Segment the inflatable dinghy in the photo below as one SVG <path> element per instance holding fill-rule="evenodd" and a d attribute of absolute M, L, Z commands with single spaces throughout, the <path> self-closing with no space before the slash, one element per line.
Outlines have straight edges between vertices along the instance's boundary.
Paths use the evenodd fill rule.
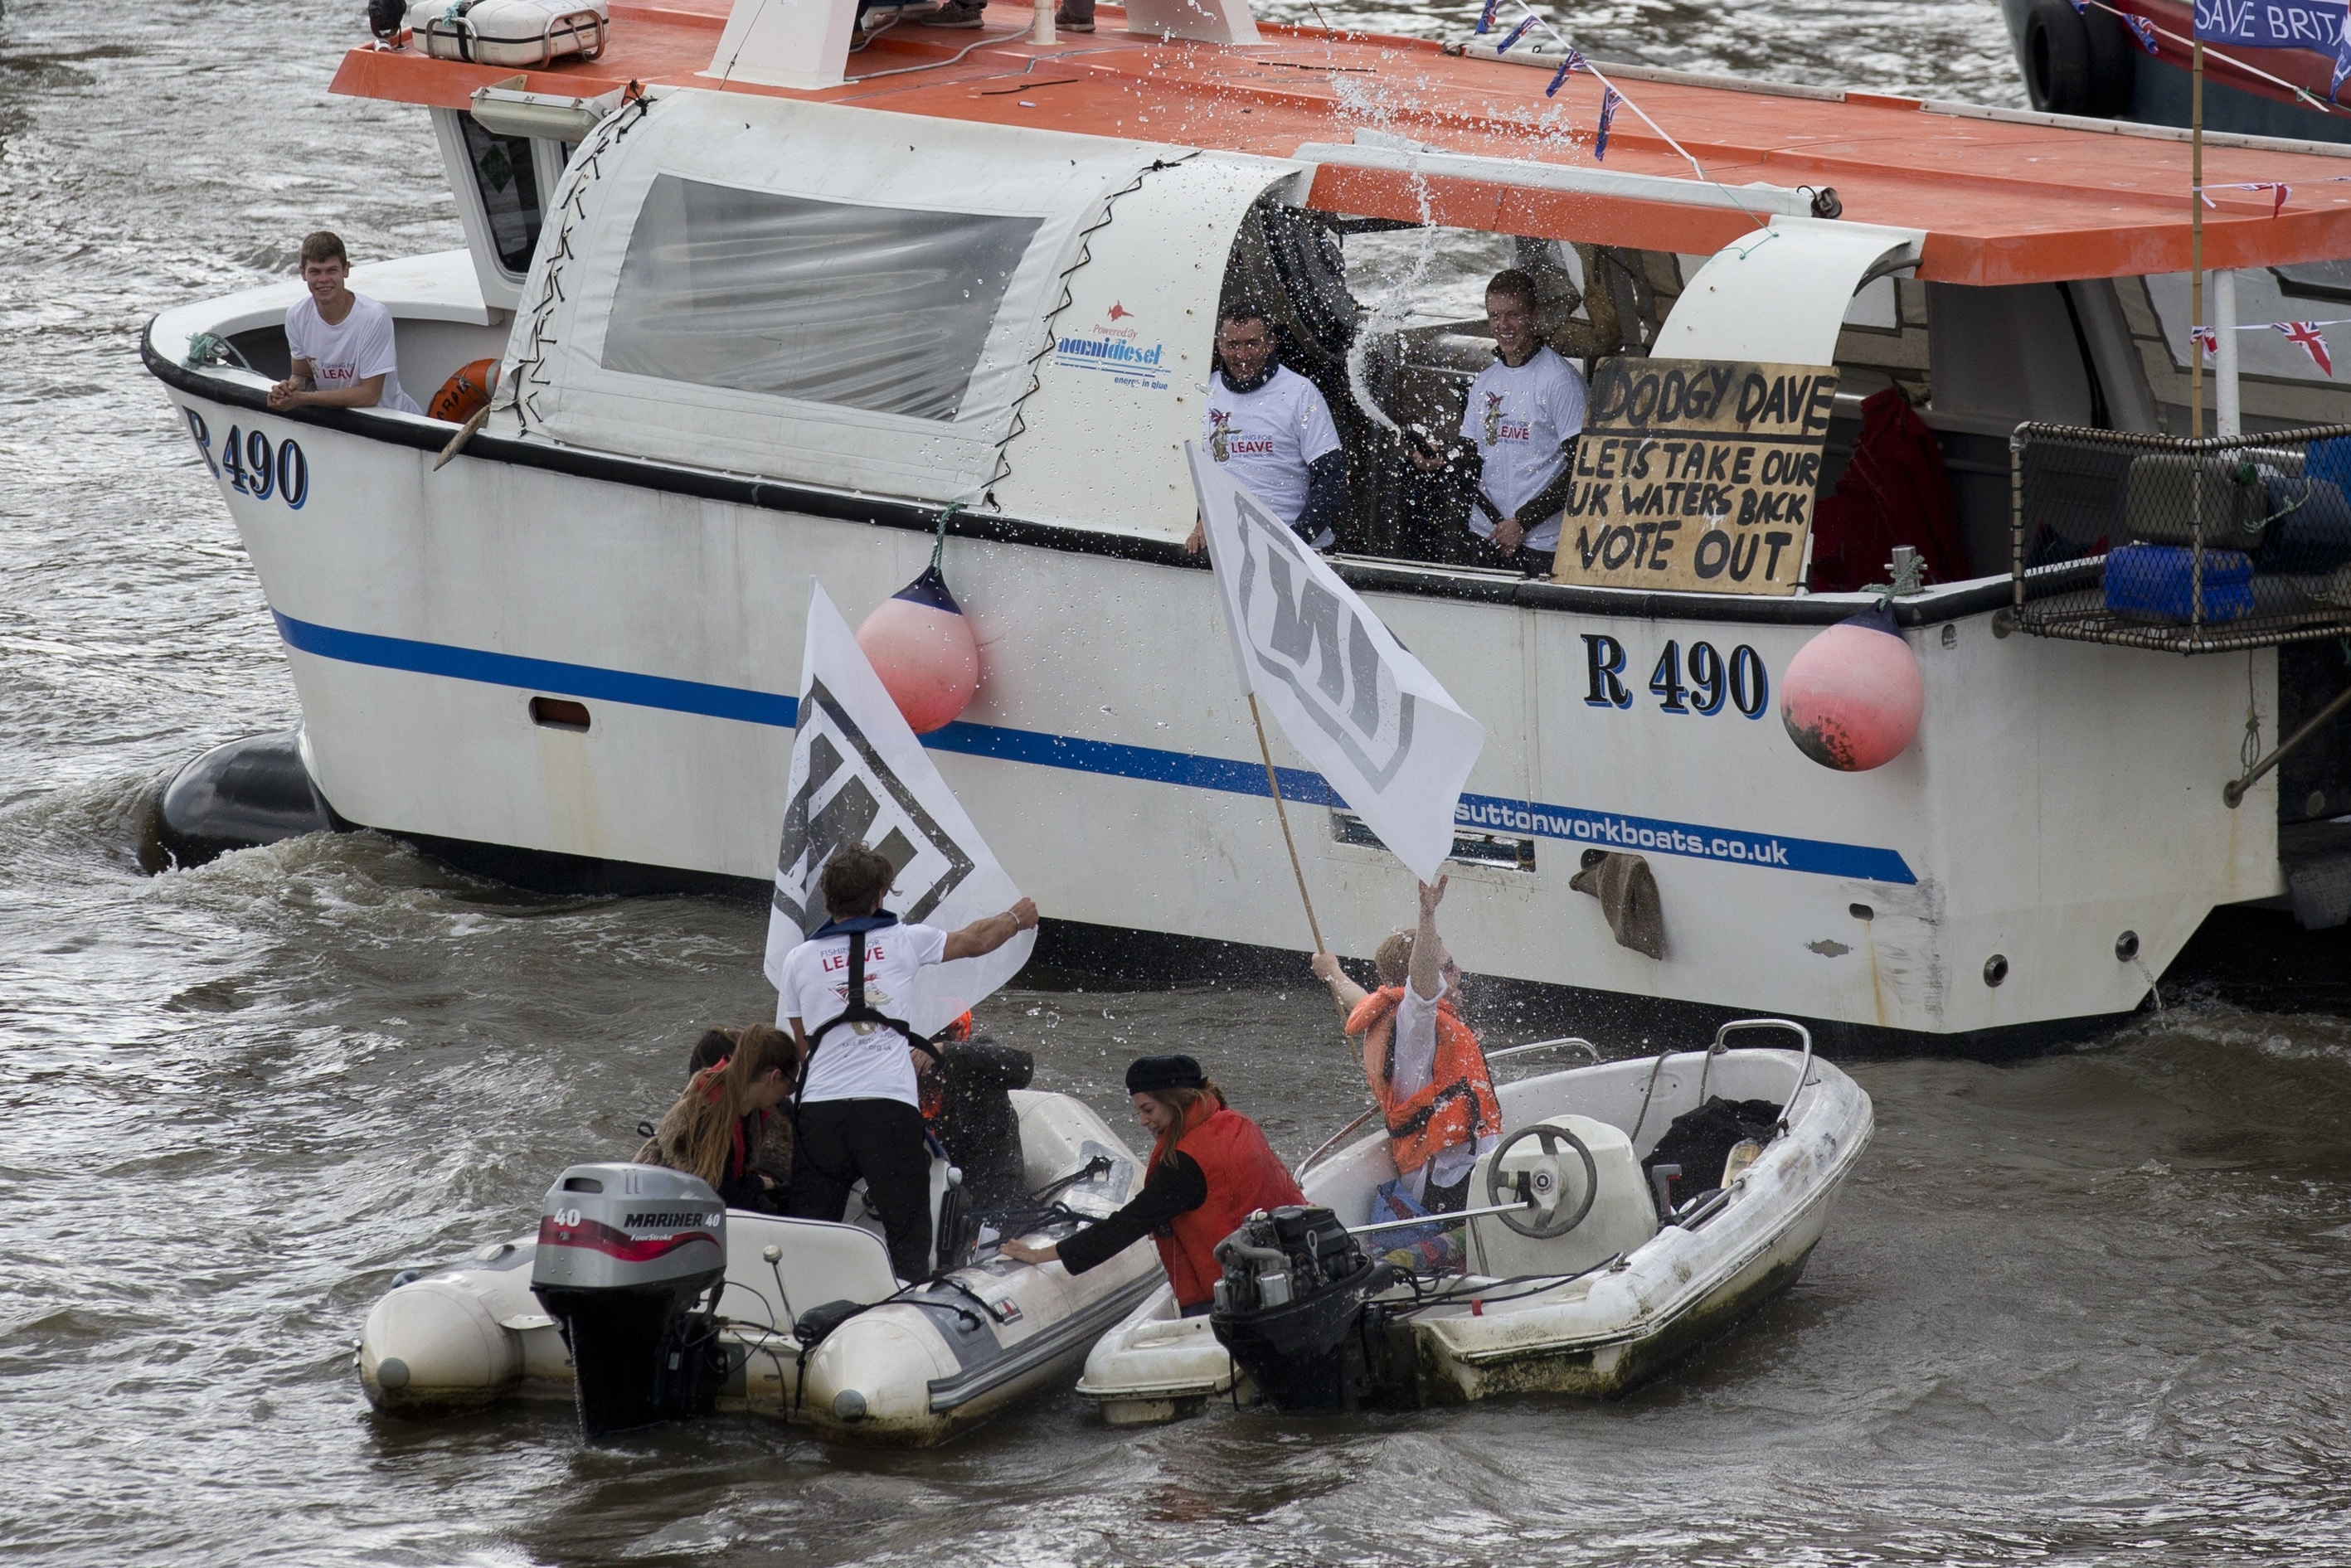
<path fill-rule="evenodd" d="M 1210 1314 L 1183 1319 L 1164 1283 L 1093 1349 L 1077 1389 L 1113 1425 L 1139 1425 L 1196 1413 L 1212 1400 L 1301 1412 L 1457 1402 L 1525 1391 L 1607 1397 L 1631 1388 L 1796 1281 L 1874 1128 L 1870 1099 L 1846 1074 L 1813 1056 L 1809 1033 L 1792 1022 L 1754 1019 L 1724 1025 L 1710 1049 L 1553 1071 L 1499 1087 L 1506 1134 L 1474 1167 L 1466 1218 L 1447 1229 L 1372 1224 L 1374 1190 L 1396 1176 L 1383 1133 L 1299 1171 L 1308 1205 L 1256 1216 L 1218 1248 L 1224 1271 Z M 1802 1050 L 1730 1049 L 1732 1033 L 1763 1027 L 1794 1031 Z M 1554 1041 L 1493 1053 L 1489 1061 L 1569 1042 Z M 1450 1258 L 1451 1269 L 1421 1270 L 1426 1260 Z"/>
<path fill-rule="evenodd" d="M 941 1442 L 1076 1370 L 1088 1348 L 1164 1279 L 1154 1249 L 1142 1243 L 1081 1278 L 995 1258 L 998 1234 L 1056 1236 L 1111 1213 L 1140 1187 L 1142 1165 L 1097 1113 L 1066 1094 L 1013 1091 L 1020 1157 L 1017 1182 L 967 1207 L 958 1174 L 935 1163 L 935 1231 L 954 1252 L 960 1231 L 972 1261 L 907 1286 L 893 1276 L 880 1225 L 853 1196 L 848 1223 L 828 1223 L 726 1209 L 704 1182 L 659 1166 L 612 1163 L 573 1166 L 549 1190 L 537 1233 L 487 1245 L 459 1263 L 400 1277 L 366 1319 L 357 1361 L 366 1396 L 384 1413 L 423 1417 L 534 1395 L 573 1400 L 590 1438 L 712 1409 L 761 1412 L 810 1427 L 827 1439 L 872 1446 L 924 1447 Z"/>

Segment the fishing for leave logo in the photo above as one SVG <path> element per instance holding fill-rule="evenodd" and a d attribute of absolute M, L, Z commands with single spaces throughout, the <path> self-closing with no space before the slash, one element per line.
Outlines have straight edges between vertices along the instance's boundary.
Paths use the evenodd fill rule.
<path fill-rule="evenodd" d="M 1213 459 L 1222 465 L 1237 455 L 1271 456 L 1275 451 L 1277 443 L 1270 437 L 1248 438 L 1233 428 L 1233 422 L 1237 416 L 1233 412 L 1211 408 L 1209 412 L 1209 444 Z"/>
<path fill-rule="evenodd" d="M 801 756 L 806 757 L 805 777 L 795 777 L 781 835 L 773 907 L 807 935 L 828 918 L 817 883 L 825 862 L 842 847 L 869 843 L 896 867 L 895 892 L 908 900 L 902 916 L 910 923 L 925 920 L 974 872 L 975 862 L 897 776 L 834 694 L 821 680 L 814 680 L 799 708 L 794 773 Z"/>
<path fill-rule="evenodd" d="M 887 906 L 904 920 L 956 928 L 1010 906 L 1020 895 L 908 725 L 820 582 L 811 582 L 801 663 L 803 685 L 792 721 L 795 728 L 763 968 L 769 981 L 782 988 L 789 956 L 826 918 L 819 883 L 823 867 L 837 851 L 862 842 L 881 853 L 895 871 Z M 887 1005 L 920 1032 L 933 1032 L 1009 980 L 1033 951 L 1035 933 L 1029 930 L 990 953 L 927 966 Z"/>
<path fill-rule="evenodd" d="M 1531 439 L 1531 423 L 1528 421 L 1513 421 L 1503 418 L 1502 411 L 1507 394 L 1499 392 L 1482 393 L 1485 404 L 1482 415 L 1483 444 L 1490 446 L 1504 441 L 1524 442 Z"/>

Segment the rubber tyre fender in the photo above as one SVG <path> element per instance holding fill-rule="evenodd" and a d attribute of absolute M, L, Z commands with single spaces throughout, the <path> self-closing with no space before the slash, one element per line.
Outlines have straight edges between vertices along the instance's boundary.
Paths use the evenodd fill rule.
<path fill-rule="evenodd" d="M 2077 16 L 2087 40 L 2090 90 L 2087 115 L 2110 118 L 2126 112 L 2134 96 L 2135 74 L 2142 51 L 2120 17 L 2095 6 Z"/>
<path fill-rule="evenodd" d="M 2026 16 L 2020 55 L 2030 96 L 2035 108 L 2044 112 L 2096 117 L 2113 116 L 2129 104 L 2135 67 L 2131 42 L 2121 20 L 2102 10 L 2076 13 L 2068 0 L 2035 0 Z"/>

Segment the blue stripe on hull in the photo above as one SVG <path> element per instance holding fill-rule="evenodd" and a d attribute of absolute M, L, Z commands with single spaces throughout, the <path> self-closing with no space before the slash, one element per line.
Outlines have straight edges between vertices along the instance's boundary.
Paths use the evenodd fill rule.
<path fill-rule="evenodd" d="M 281 636 L 291 648 L 340 662 L 787 728 L 796 725 L 797 701 L 794 696 L 340 630 L 298 620 L 272 611 Z M 1896 851 L 1465 794 L 1456 813 L 1458 827 L 1898 884 L 1915 884 L 1917 877 Z M 928 748 L 1032 765 L 1262 798 L 1271 795 L 1261 764 L 959 721 L 920 737 Z M 1285 799 L 1311 805 L 1345 805 L 1319 773 L 1280 768 L 1280 783 Z"/>

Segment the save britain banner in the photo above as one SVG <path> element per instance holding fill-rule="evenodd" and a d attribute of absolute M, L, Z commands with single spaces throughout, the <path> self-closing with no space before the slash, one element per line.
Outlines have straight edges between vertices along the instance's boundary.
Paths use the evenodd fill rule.
<path fill-rule="evenodd" d="M 1567 503 L 1554 571 L 1556 581 L 1585 585 L 1762 594 L 1791 594 L 1801 582 L 1823 449 L 1838 380 L 1836 371 L 1823 367 L 1614 357 L 1602 362 L 1593 380 L 1590 414 L 1575 451 L 1575 481 Z"/>

